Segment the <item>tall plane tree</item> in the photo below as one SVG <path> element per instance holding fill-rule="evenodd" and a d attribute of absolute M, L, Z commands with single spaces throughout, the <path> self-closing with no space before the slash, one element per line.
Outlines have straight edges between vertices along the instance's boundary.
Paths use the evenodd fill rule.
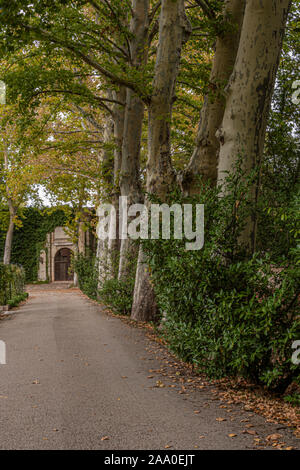
<path fill-rule="evenodd" d="M 260 166 L 264 148 L 266 129 L 281 51 L 288 13 L 291 5 L 291 0 L 247 0 L 240 41 L 234 69 L 227 87 L 227 95 L 226 106 L 222 124 L 218 132 L 220 147 L 218 174 L 218 182 L 222 184 L 227 174 L 231 172 L 238 158 L 242 158 L 244 170 L 248 172 Z M 240 239 L 254 253 L 256 242 L 256 217 L 254 213 Z M 254 200 L 258 197 L 259 181 L 253 189 Z"/>
<path fill-rule="evenodd" d="M 191 32 L 191 28 L 185 13 L 184 0 L 163 0 L 162 2 L 159 25 L 159 39 L 153 84 L 153 90 L 149 105 L 148 116 L 148 149 L 147 172 L 147 192 L 154 194 L 163 200 L 175 182 L 175 175 L 171 161 L 171 143 L 170 134 L 172 111 L 175 95 L 175 86 L 180 64 L 181 50 L 184 43 L 188 38 Z M 140 249 L 136 277 L 132 310 L 132 318 L 142 321 L 155 319 L 157 315 L 157 308 L 144 253 L 141 247 Z"/>
<path fill-rule="evenodd" d="M 205 97 L 200 116 L 200 120 L 196 140 L 196 145 L 190 161 L 186 169 L 183 173 L 182 184 L 183 190 L 189 194 L 197 193 L 199 189 L 197 186 L 197 178 L 200 174 L 204 179 L 208 179 L 212 184 L 216 184 L 217 180 L 217 175 L 219 142 L 217 138 L 216 133 L 222 122 L 226 102 L 224 94 L 224 89 L 227 84 L 233 70 L 238 48 L 246 0 L 225 0 L 222 13 L 222 20 L 217 27 L 217 37 L 209 82 L 207 85 L 208 93 Z M 214 19 L 216 15 L 213 10 L 210 14 Z"/>

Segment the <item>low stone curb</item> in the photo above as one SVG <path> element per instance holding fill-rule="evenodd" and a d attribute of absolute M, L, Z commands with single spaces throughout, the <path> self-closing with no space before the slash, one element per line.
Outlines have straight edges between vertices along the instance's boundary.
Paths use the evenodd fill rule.
<path fill-rule="evenodd" d="M 7 312 L 8 312 L 10 308 L 9 305 L 3 305 L 5 306 L 0 306 L 0 313 Z"/>

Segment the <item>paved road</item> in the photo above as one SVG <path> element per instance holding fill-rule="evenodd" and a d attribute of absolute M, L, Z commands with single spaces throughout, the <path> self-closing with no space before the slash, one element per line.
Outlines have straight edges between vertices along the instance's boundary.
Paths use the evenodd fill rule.
<path fill-rule="evenodd" d="M 0 339 L 5 341 L 7 346 L 7 365 L 0 366 L 0 449 L 165 449 L 166 445 L 173 449 L 253 449 L 253 435 L 244 434 L 245 422 L 240 421 L 248 418 L 261 438 L 280 431 L 287 445 L 297 446 L 298 441 L 285 429 L 278 430 L 278 425 L 268 423 L 261 417 L 247 413 L 236 405 L 229 414 L 221 406 L 209 387 L 187 394 L 179 394 L 180 388 L 160 372 L 148 372 L 161 370 L 169 356 L 149 339 L 143 330 L 132 327 L 118 319 L 106 315 L 102 308 L 88 300 L 76 290 L 59 289 L 57 285 L 43 288 L 37 287 L 31 290 L 30 300 L 17 311 L 0 322 Z M 226 421 L 215 421 L 220 417 L 224 417 Z M 228 434 L 237 434 L 232 439 Z"/>

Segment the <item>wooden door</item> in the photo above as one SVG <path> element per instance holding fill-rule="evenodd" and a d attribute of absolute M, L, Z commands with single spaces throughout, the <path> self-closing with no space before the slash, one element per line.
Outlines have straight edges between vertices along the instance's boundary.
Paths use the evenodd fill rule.
<path fill-rule="evenodd" d="M 59 250 L 57 254 L 55 256 L 55 281 L 71 281 L 73 277 L 71 272 L 70 274 L 69 272 L 71 264 L 71 250 L 67 248 L 62 248 L 64 249 Z"/>

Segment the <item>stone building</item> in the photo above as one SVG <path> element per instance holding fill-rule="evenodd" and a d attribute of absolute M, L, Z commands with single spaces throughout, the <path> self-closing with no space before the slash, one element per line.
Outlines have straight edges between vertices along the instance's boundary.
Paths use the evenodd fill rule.
<path fill-rule="evenodd" d="M 72 256 L 78 251 L 80 253 L 85 254 L 87 248 L 92 246 L 94 241 L 91 232 L 83 230 L 83 227 L 79 228 L 79 233 L 78 248 L 73 242 L 67 233 L 64 227 L 56 227 L 52 233 L 47 234 L 46 242 L 44 247 L 40 253 L 38 276 L 38 281 L 47 281 L 51 282 L 56 281 L 71 281 L 74 279 L 74 275 L 71 271 L 71 262 Z"/>

